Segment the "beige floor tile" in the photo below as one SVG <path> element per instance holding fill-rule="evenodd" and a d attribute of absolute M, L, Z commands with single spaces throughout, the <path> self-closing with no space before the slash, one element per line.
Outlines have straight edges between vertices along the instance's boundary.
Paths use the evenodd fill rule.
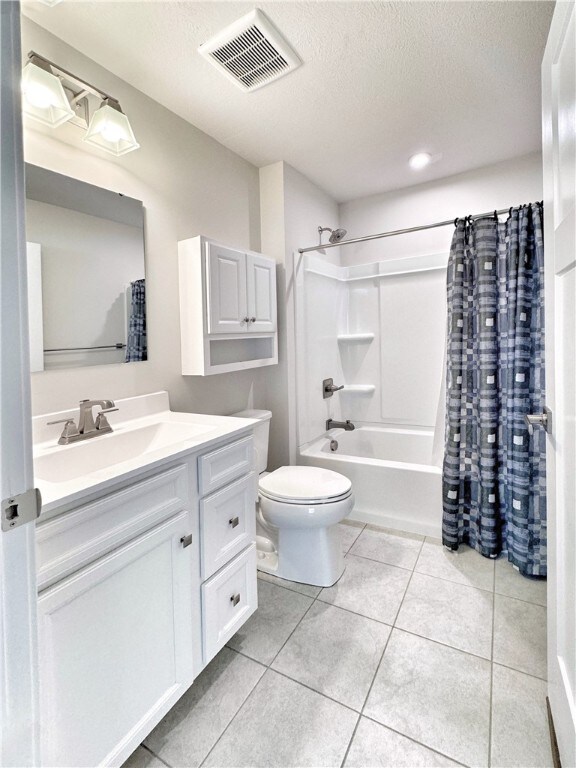
<path fill-rule="evenodd" d="M 495 768 L 551 768 L 553 764 L 550 743 L 546 703 L 547 687 L 545 682 L 522 673 L 493 664 L 493 703 L 491 765 Z"/>
<path fill-rule="evenodd" d="M 324 603 L 316 602 L 299 625 L 274 662 L 272 668 L 342 703 L 359 711 L 363 705 L 391 630 L 389 626 Z"/>
<path fill-rule="evenodd" d="M 449 768 L 458 766 L 459 764 L 442 755 L 435 752 L 369 719 L 362 717 L 355 734 L 345 762 L 345 768 Z"/>
<path fill-rule="evenodd" d="M 490 691 L 491 665 L 488 661 L 407 633 L 394 629 L 367 701 L 364 714 L 405 735 L 466 765 L 488 766 Z"/>
<path fill-rule="evenodd" d="M 184 695 L 145 740 L 145 745 L 172 766 L 194 768 L 200 765 L 264 673 L 265 667 L 225 647 L 203 671 Z"/>
<path fill-rule="evenodd" d="M 371 526 L 367 526 L 362 532 L 350 550 L 351 554 L 368 558 L 392 565 L 412 570 L 415 565 L 423 543 L 423 537 L 409 534 L 405 534 Z"/>
<path fill-rule="evenodd" d="M 450 551 L 439 543 L 434 543 L 427 540 L 423 546 L 415 568 L 416 572 L 445 579 L 466 585 L 492 591 L 494 584 L 494 560 L 482 556 L 474 550 L 462 544 L 456 552 Z"/>
<path fill-rule="evenodd" d="M 521 575 L 504 556 L 496 560 L 495 569 L 495 592 L 511 597 L 546 606 L 547 602 L 547 581 L 543 579 L 529 578 Z"/>
<path fill-rule="evenodd" d="M 334 586 L 322 590 L 318 599 L 388 624 L 393 625 L 411 574 L 407 570 L 348 554 L 345 559 L 346 568 L 344 574 Z"/>
<path fill-rule="evenodd" d="M 538 605 L 497 594 L 495 600 L 493 660 L 502 664 L 531 675 L 545 679 L 547 670 L 546 617 L 546 608 Z"/>
<path fill-rule="evenodd" d="M 404 598 L 395 626 L 422 636 L 489 659 L 491 658 L 493 593 L 421 574 L 414 573 Z"/>
<path fill-rule="evenodd" d="M 355 712 L 269 669 L 204 763 L 205 768 L 335 768 L 341 764 L 358 718 Z"/>

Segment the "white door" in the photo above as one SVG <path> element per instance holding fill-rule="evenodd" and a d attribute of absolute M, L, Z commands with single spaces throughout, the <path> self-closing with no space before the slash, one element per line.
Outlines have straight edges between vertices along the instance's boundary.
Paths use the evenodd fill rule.
<path fill-rule="evenodd" d="M 208 284 L 207 288 L 208 328 L 210 334 L 221 333 L 245 333 L 248 329 L 247 297 L 246 292 L 246 255 L 238 251 L 213 244 L 207 243 L 207 266 Z"/>
<path fill-rule="evenodd" d="M 576 765 L 576 454 L 576 367 L 576 103 L 575 16 L 573 3 L 557 2 L 542 66 L 545 261 L 546 265 L 546 353 L 547 401 L 553 412 L 553 432 L 548 442 L 547 459 L 548 499 L 548 657 L 549 697 L 562 763 L 567 768 Z"/>
<path fill-rule="evenodd" d="M 191 547 L 183 547 L 180 539 L 190 532 L 190 515 L 184 512 L 44 591 L 39 595 L 40 676 L 43 719 L 42 738 L 42 766 L 88 766 L 121 764 L 193 681 L 193 639 Z"/>
<path fill-rule="evenodd" d="M 276 266 L 275 262 L 267 258 L 254 255 L 247 255 L 246 260 L 247 287 L 249 326 L 250 332 L 274 332 L 276 328 Z"/>
<path fill-rule="evenodd" d="M 24 213 L 25 193 L 24 189 L 20 92 L 18 86 L 21 70 L 20 29 L 20 10 L 18 2 L 0 2 L 0 134 L 3 140 L 0 155 L 0 264 L 0 439 L 0 499 L 7 500 L 30 489 L 33 484 L 31 437 L 29 357 L 28 347 Z M 36 585 L 34 555 L 34 521 L 0 533 L 0 765 L 32 766 L 38 764 L 38 735 L 36 612 Z"/>

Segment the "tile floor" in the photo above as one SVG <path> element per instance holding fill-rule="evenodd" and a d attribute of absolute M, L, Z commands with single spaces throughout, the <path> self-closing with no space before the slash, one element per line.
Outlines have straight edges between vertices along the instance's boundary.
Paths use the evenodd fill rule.
<path fill-rule="evenodd" d="M 546 768 L 552 765 L 546 714 L 546 583 L 522 578 L 505 560 L 491 561 L 466 548 L 451 554 L 436 540 L 351 523 L 340 525 L 347 566 L 341 581 L 327 590 L 259 575 L 259 610 L 208 666 L 185 695 L 125 764 L 124 768 L 270 767 L 341 766 L 348 768 L 442 766 Z"/>

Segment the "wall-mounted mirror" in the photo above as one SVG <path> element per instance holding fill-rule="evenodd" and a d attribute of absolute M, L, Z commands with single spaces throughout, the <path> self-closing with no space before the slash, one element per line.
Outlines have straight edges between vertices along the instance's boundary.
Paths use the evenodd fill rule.
<path fill-rule="evenodd" d="M 26 230 L 28 265 L 31 371 L 35 371 L 147 360 L 144 240 L 144 211 L 142 202 L 30 164 L 26 164 Z"/>

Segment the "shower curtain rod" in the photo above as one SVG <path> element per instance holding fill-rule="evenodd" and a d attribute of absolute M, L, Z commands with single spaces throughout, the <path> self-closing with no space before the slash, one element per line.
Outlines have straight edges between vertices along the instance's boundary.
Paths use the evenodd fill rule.
<path fill-rule="evenodd" d="M 329 243 L 298 249 L 298 253 L 303 253 L 356 243 L 368 241 L 403 234 L 450 225 L 454 225 L 458 218 L 430 224 L 381 233 L 362 237 L 345 240 L 335 243 Z M 506 208 L 499 210 L 475 215 L 470 218 L 474 219 L 503 214 L 509 212 L 511 208 Z"/>

